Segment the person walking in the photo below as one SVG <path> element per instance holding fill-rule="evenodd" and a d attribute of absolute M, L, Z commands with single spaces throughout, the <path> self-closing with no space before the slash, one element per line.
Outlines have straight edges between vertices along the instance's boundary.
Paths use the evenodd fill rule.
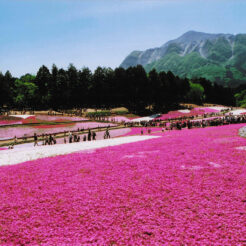
<path fill-rule="evenodd" d="M 17 143 L 17 137 L 15 135 L 14 140 L 14 145 L 18 144 Z"/>
<path fill-rule="evenodd" d="M 92 133 L 92 139 L 95 140 L 96 140 L 96 134 L 94 130 Z"/>
<path fill-rule="evenodd" d="M 89 128 L 88 135 L 88 141 L 91 141 L 91 130 Z"/>
<path fill-rule="evenodd" d="M 49 144 L 48 135 L 46 133 L 45 138 L 45 142 L 44 140 L 45 145 L 48 145 Z"/>
<path fill-rule="evenodd" d="M 73 137 L 70 131 L 69 134 L 69 143 L 72 143 L 72 139 Z"/>
<path fill-rule="evenodd" d="M 53 143 L 56 144 L 56 142 L 55 133 L 53 136 Z"/>
<path fill-rule="evenodd" d="M 107 128 L 105 134 L 107 139 L 110 138 L 110 135 L 108 127 Z"/>
<path fill-rule="evenodd" d="M 38 137 L 36 133 L 34 133 L 34 148 L 37 144 L 38 147 Z"/>
<path fill-rule="evenodd" d="M 52 135 L 50 133 L 49 135 L 49 145 L 52 145 L 53 139 Z"/>
<path fill-rule="evenodd" d="M 77 135 L 78 134 L 74 133 L 74 142 L 77 142 Z"/>
<path fill-rule="evenodd" d="M 45 136 L 43 132 L 42 137 L 42 145 L 46 144 L 45 143 Z"/>

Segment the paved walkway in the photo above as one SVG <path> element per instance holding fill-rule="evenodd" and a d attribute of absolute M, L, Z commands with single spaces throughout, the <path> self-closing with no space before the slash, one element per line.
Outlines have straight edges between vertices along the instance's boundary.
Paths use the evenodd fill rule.
<path fill-rule="evenodd" d="M 67 144 L 53 145 L 34 147 L 33 146 L 25 148 L 19 148 L 7 150 L 1 150 L 0 161 L 0 166 L 21 163 L 26 161 L 35 160 L 41 158 L 67 154 L 84 150 L 90 150 L 105 147 L 118 145 L 127 143 L 131 143 L 139 141 L 142 141 L 155 138 L 159 136 L 130 136 L 124 137 L 107 139 L 92 141 L 82 142 Z"/>
<path fill-rule="evenodd" d="M 129 128 L 122 128 L 120 129 L 114 129 L 110 130 L 110 134 L 111 138 L 118 137 L 126 134 L 132 130 Z M 28 147 L 32 147 L 34 146 L 34 142 L 30 142 L 28 143 L 18 144 L 14 146 L 14 149 L 24 148 Z M 96 141 L 99 140 L 104 139 L 104 137 L 105 131 L 98 131 L 100 132 L 96 132 Z M 60 138 L 56 138 L 57 144 L 64 144 L 64 137 L 58 137 Z M 85 135 L 87 139 L 88 135 L 88 133 L 83 133 L 85 134 L 79 134 L 80 138 L 80 142 L 84 141 L 83 140 L 84 135 Z M 38 145 L 40 146 L 44 144 L 43 143 L 42 141 L 38 141 Z M 65 138 L 66 140 L 67 145 L 69 142 L 68 136 L 66 136 Z M 40 140 L 40 137 L 39 138 Z"/>

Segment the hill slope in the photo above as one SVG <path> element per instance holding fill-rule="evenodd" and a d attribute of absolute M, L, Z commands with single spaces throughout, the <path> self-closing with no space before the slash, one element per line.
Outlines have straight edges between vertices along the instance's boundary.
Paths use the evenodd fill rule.
<path fill-rule="evenodd" d="M 189 31 L 177 39 L 169 41 L 160 47 L 146 50 L 147 51 L 134 51 L 129 55 L 125 59 L 120 66 L 126 68 L 140 64 L 148 71 L 154 68 L 158 71 L 168 71 L 170 70 L 177 75 L 190 78 L 203 77 L 220 84 L 231 86 L 236 86 L 242 83 L 246 83 L 246 34 L 240 34 L 236 35 L 228 34 L 210 34 L 192 31 Z"/>

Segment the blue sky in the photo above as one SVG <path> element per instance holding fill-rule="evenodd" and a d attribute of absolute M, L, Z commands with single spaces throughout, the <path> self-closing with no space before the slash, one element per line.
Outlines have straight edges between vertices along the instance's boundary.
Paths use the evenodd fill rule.
<path fill-rule="evenodd" d="M 98 66 L 117 67 L 132 50 L 143 50 L 148 48 L 160 46 L 170 39 L 176 38 L 189 30 L 193 30 L 211 33 L 246 33 L 246 0 L 241 0 L 0 0 L 0 71 L 10 70 L 14 76 L 19 76 L 29 72 L 35 74 L 40 66 L 44 64 L 50 68 L 54 62 L 58 67 L 66 67 L 72 62 L 77 68 L 88 67 L 93 70 Z"/>

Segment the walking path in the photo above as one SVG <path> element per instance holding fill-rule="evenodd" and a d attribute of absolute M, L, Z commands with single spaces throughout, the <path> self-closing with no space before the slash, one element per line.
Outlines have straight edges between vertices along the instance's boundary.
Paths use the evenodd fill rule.
<path fill-rule="evenodd" d="M 111 138 L 127 135 L 126 134 L 132 131 L 131 130 L 130 128 L 122 128 L 120 129 L 114 129 L 110 130 L 110 134 Z M 23 143 L 15 145 L 14 144 L 14 149 L 25 148 L 29 147 L 33 147 L 34 146 L 34 142 L 30 142 L 26 143 Z M 96 140 L 100 140 L 105 138 L 104 137 L 105 131 L 99 131 L 97 132 L 96 133 Z M 56 137 L 56 144 L 64 144 L 64 136 L 57 138 L 57 135 Z M 83 140 L 83 138 L 85 135 L 87 140 L 88 134 L 89 133 L 83 133 L 85 134 L 78 134 L 80 137 L 80 142 L 84 141 Z M 41 137 L 39 137 L 38 145 L 41 146 L 43 145 L 43 141 L 41 141 Z M 68 136 L 65 136 L 67 145 L 69 142 L 69 140 Z"/>
<path fill-rule="evenodd" d="M 15 135 L 14 133 L 10 135 L 12 135 L 12 139 L 1 139 L 0 137 L 0 147 L 8 146 L 13 143 L 13 138 Z M 56 134 L 56 138 L 64 138 L 64 130 L 62 131 L 60 130 L 59 132 L 55 132 L 55 131 L 51 133 L 51 132 L 46 131 L 46 133 L 44 130 L 44 134 Z M 82 131 L 77 132 L 76 129 L 74 132 L 74 129 L 67 129 L 66 132 L 66 137 L 68 136 L 68 132 L 70 131 L 80 135 L 80 136 L 88 133 L 88 129 L 85 129 L 82 133 Z M 18 144 L 28 143 L 33 142 L 33 136 L 28 136 L 26 140 L 22 140 L 22 138 L 18 138 Z M 104 131 L 107 129 L 105 125 L 105 127 L 100 127 L 98 131 L 98 127 L 94 128 L 90 128 L 92 132 L 93 131 L 95 131 L 97 133 Z M 112 130 L 126 128 L 123 126 L 111 126 L 109 130 L 111 131 Z M 39 133 L 39 141 L 41 137 Z"/>
<path fill-rule="evenodd" d="M 84 150 L 90 150 L 105 147 L 118 145 L 127 143 L 131 143 L 139 141 L 142 141 L 155 138 L 159 136 L 131 136 L 127 137 L 123 137 L 110 139 L 107 139 L 92 141 L 73 143 L 67 144 L 53 145 L 34 147 L 33 146 L 25 148 L 21 148 L 6 150 L 1 150 L 0 161 L 0 166 L 21 163 L 26 161 L 35 160 L 41 158 L 67 154 Z"/>

